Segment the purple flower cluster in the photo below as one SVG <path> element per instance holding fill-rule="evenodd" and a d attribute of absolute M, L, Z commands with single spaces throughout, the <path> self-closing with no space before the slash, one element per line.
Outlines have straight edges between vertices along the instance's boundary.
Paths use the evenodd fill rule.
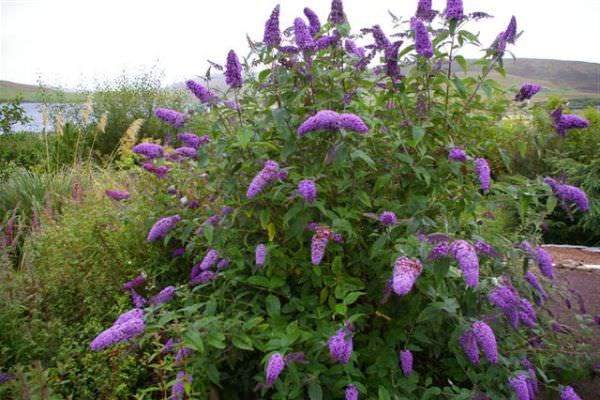
<path fill-rule="evenodd" d="M 123 286 L 123 290 L 126 291 L 137 288 L 138 287 L 144 284 L 146 280 L 144 276 L 140 274 L 138 276 L 131 280 L 126 282 Z"/>
<path fill-rule="evenodd" d="M 445 11 L 445 15 L 446 19 L 451 20 L 453 19 L 458 20 L 462 20 L 464 16 L 463 5 L 462 0 L 447 0 L 446 10 Z"/>
<path fill-rule="evenodd" d="M 568 208 L 568 204 L 571 203 L 575 204 L 580 211 L 584 213 L 589 211 L 589 201 L 586 194 L 580 189 L 574 186 L 563 184 L 547 176 L 544 181 L 552 190 L 554 194 L 562 203 L 564 208 Z"/>
<path fill-rule="evenodd" d="M 342 0 L 332 0 L 331 9 L 328 19 L 332 24 L 341 24 L 347 21 L 344 13 Z"/>
<path fill-rule="evenodd" d="M 582 400 L 574 390 L 571 386 L 566 386 L 561 390 L 560 399 L 561 400 Z"/>
<path fill-rule="evenodd" d="M 398 221 L 397 222 L 397 217 L 394 212 L 390 211 L 385 211 L 380 215 L 379 220 L 383 225 L 388 226 L 392 226 L 397 225 Z"/>
<path fill-rule="evenodd" d="M 179 215 L 174 215 L 169 217 L 164 217 L 158 220 L 152 227 L 149 232 L 147 237 L 147 241 L 152 242 L 158 239 L 163 238 L 174 228 L 181 219 Z"/>
<path fill-rule="evenodd" d="M 337 31 L 334 31 L 332 35 L 329 35 L 323 36 L 319 38 L 315 41 L 315 50 L 322 50 L 332 46 L 336 44 L 340 41 L 341 37 Z"/>
<path fill-rule="evenodd" d="M 537 316 L 535 310 L 529 301 L 520 297 L 517 291 L 510 284 L 505 284 L 496 287 L 490 291 L 488 298 L 491 304 L 500 309 L 504 314 L 513 328 L 517 329 L 521 323 L 528 327 L 533 327 L 537 322 Z"/>
<path fill-rule="evenodd" d="M 419 19 L 423 21 L 430 22 L 435 18 L 436 12 L 432 10 L 432 0 L 419 0 L 415 16 Z"/>
<path fill-rule="evenodd" d="M 494 247 L 487 243 L 482 241 L 477 240 L 474 242 L 474 246 L 478 254 L 483 254 L 490 257 L 499 257 L 499 253 L 498 252 Z"/>
<path fill-rule="evenodd" d="M 333 335 L 329 338 L 328 343 L 330 355 L 333 360 L 342 364 L 347 364 L 349 361 L 353 351 L 353 342 L 352 335 L 351 331 L 345 328 L 339 330 Z"/>
<path fill-rule="evenodd" d="M 485 193 L 489 192 L 491 184 L 491 171 L 488 163 L 486 159 L 482 158 L 478 158 L 474 160 L 474 166 L 476 174 L 477 174 L 481 189 Z"/>
<path fill-rule="evenodd" d="M 365 56 L 365 49 L 361 47 L 358 47 L 354 41 L 350 39 L 346 39 L 344 43 L 345 47 L 345 50 L 350 54 L 356 56 L 360 59 L 363 59 Z"/>
<path fill-rule="evenodd" d="M 354 114 L 346 113 L 342 114 L 329 110 L 322 110 L 305 120 L 300 126 L 297 131 L 299 136 L 303 136 L 310 132 L 321 130 L 328 131 L 332 131 L 340 129 L 344 129 L 361 133 L 366 133 L 369 129 L 364 123 L 361 118 Z"/>
<path fill-rule="evenodd" d="M 181 142 L 185 144 L 189 147 L 196 149 L 200 148 L 201 146 L 210 142 L 210 138 L 207 134 L 200 137 L 192 133 L 185 132 L 177 134 L 177 139 Z"/>
<path fill-rule="evenodd" d="M 182 127 L 185 123 L 188 116 L 186 114 L 180 113 L 174 110 L 163 108 L 157 108 L 155 111 L 155 116 L 160 119 L 172 125 L 175 129 Z"/>
<path fill-rule="evenodd" d="M 168 286 L 160 291 L 160 292 L 151 298 L 150 297 L 149 303 L 155 305 L 163 304 L 172 300 L 175 294 L 176 290 L 176 288 L 172 286 Z"/>
<path fill-rule="evenodd" d="M 126 341 L 142 333 L 145 328 L 143 317 L 143 311 L 140 309 L 133 309 L 121 315 L 113 324 L 110 328 L 101 333 L 91 342 L 90 347 L 92 351 L 97 351 L 118 343 Z"/>
<path fill-rule="evenodd" d="M 484 322 L 480 321 L 475 321 L 472 325 L 471 329 L 476 340 L 478 344 L 481 348 L 485 356 L 491 364 L 498 364 L 498 354 L 496 338 L 492 329 Z"/>
<path fill-rule="evenodd" d="M 512 16 L 511 20 L 510 20 L 509 24 L 503 34 L 503 38 L 507 43 L 514 44 L 517 36 L 517 22 L 515 16 Z"/>
<path fill-rule="evenodd" d="M 542 86 L 532 83 L 527 83 L 521 86 L 519 93 L 515 96 L 515 101 L 522 101 L 529 100 L 542 89 Z"/>
<path fill-rule="evenodd" d="M 283 356 L 279 353 L 274 353 L 269 359 L 266 368 L 265 377 L 266 375 L 266 387 L 271 387 L 285 368 L 285 362 Z"/>
<path fill-rule="evenodd" d="M 206 283 L 213 280 L 218 276 L 215 272 L 208 270 L 209 271 L 204 271 L 200 272 L 191 279 L 190 278 L 189 284 L 190 286 L 194 286 Z"/>
<path fill-rule="evenodd" d="M 313 10 L 307 7 L 308 8 L 304 8 L 304 14 L 307 18 L 309 22 L 310 28 L 309 26 L 310 33 L 312 37 L 316 36 L 317 34 L 321 29 L 321 23 L 318 16 L 317 15 Z"/>
<path fill-rule="evenodd" d="M 445 257 L 448 257 L 450 254 L 450 244 L 447 242 L 442 242 L 435 244 L 433 248 L 431 250 L 428 256 L 428 261 L 436 261 Z"/>
<path fill-rule="evenodd" d="M 9 373 L 0 373 L 0 384 L 3 384 L 7 382 L 15 379 L 15 376 Z"/>
<path fill-rule="evenodd" d="M 228 85 L 232 88 L 241 88 L 243 81 L 242 72 L 242 68 L 237 56 L 234 50 L 230 50 L 227 56 L 225 71 L 224 73 L 227 85 Z"/>
<path fill-rule="evenodd" d="M 325 226 L 320 226 L 315 223 L 310 223 L 307 229 L 315 232 L 312 238 L 311 243 L 311 261 L 313 265 L 319 265 L 321 262 L 324 256 L 326 248 L 330 240 L 334 240 L 335 242 L 342 243 L 343 239 L 341 235 L 333 233 L 329 227 Z"/>
<path fill-rule="evenodd" d="M 431 58 L 433 55 L 433 47 L 429 35 L 427 28 L 424 24 L 420 19 L 415 18 L 412 20 L 412 24 L 415 36 L 415 49 L 418 54 L 426 58 Z"/>
<path fill-rule="evenodd" d="M 387 74 L 394 82 L 400 79 L 401 77 L 400 71 L 398 65 L 398 55 L 400 47 L 402 43 L 401 41 L 392 44 L 384 49 L 384 56 L 386 71 Z"/>
<path fill-rule="evenodd" d="M 130 291 L 132 303 L 135 308 L 140 308 L 144 307 L 147 303 L 146 299 L 138 293 L 133 289 L 130 290 Z"/>
<path fill-rule="evenodd" d="M 405 377 L 407 377 L 411 375 L 413 371 L 413 355 L 411 351 L 409 350 L 404 350 L 400 352 L 400 360 L 401 368 Z"/>
<path fill-rule="evenodd" d="M 554 278 L 553 262 L 552 257 L 541 247 L 536 248 L 536 260 L 540 271 L 542 275 L 550 279 Z"/>
<path fill-rule="evenodd" d="M 224 106 L 237 110 L 239 110 L 241 109 L 241 105 L 238 103 L 234 101 L 230 100 L 224 100 L 223 103 Z"/>
<path fill-rule="evenodd" d="M 528 384 L 529 379 L 528 375 L 524 373 L 520 373 L 515 377 L 509 378 L 509 385 L 515 394 L 518 400 L 530 400 L 534 399 L 530 396 L 530 388 Z"/>
<path fill-rule="evenodd" d="M 132 148 L 132 151 L 137 154 L 143 155 L 147 160 L 152 159 L 159 158 L 163 156 L 163 146 L 153 143 L 140 143 Z"/>
<path fill-rule="evenodd" d="M 555 130 L 560 136 L 565 137 L 569 129 L 581 129 L 589 127 L 589 121 L 581 116 L 573 114 L 563 114 L 562 108 L 558 108 L 552 112 L 551 115 L 554 121 L 553 126 Z"/>
<path fill-rule="evenodd" d="M 473 365 L 478 366 L 480 361 L 479 354 L 479 348 L 474 334 L 470 328 L 463 333 L 459 339 L 459 342 L 465 354 L 469 360 Z"/>
<path fill-rule="evenodd" d="M 265 245 L 261 243 L 261 244 L 257 245 L 255 252 L 255 261 L 257 266 L 264 266 L 266 259 L 268 251 Z"/>
<path fill-rule="evenodd" d="M 194 266 L 190 274 L 190 280 L 193 280 L 195 276 L 199 274 L 200 272 L 208 270 L 214 266 L 219 261 L 220 255 L 218 251 L 214 249 L 209 249 L 202 261 Z"/>
<path fill-rule="evenodd" d="M 195 158 L 197 155 L 197 151 L 195 148 L 189 147 L 180 147 L 175 149 L 176 154 L 177 154 L 185 158 Z"/>
<path fill-rule="evenodd" d="M 278 4 L 273 10 L 269 18 L 266 22 L 264 31 L 263 42 L 267 45 L 272 47 L 276 47 L 280 45 L 281 41 L 281 35 L 279 25 L 280 7 Z"/>
<path fill-rule="evenodd" d="M 166 176 L 170 169 L 170 167 L 165 165 L 157 166 L 154 163 L 150 162 L 146 162 L 142 164 L 142 166 L 147 171 L 152 173 L 159 178 L 163 178 Z"/>
<path fill-rule="evenodd" d="M 186 394 L 186 390 L 185 387 L 186 383 L 191 386 L 193 380 L 192 376 L 188 374 L 183 371 L 179 371 L 176 376 L 176 383 L 173 385 L 171 393 L 171 399 L 181 400 L 185 398 Z"/>
<path fill-rule="evenodd" d="M 313 203 L 316 199 L 317 193 L 317 189 L 314 181 L 310 180 L 303 180 L 298 183 L 298 190 L 302 197 L 309 203 Z"/>
<path fill-rule="evenodd" d="M 466 285 L 470 287 L 475 287 L 478 285 L 479 277 L 479 261 L 476 250 L 471 244 L 463 240 L 455 240 L 450 246 L 450 250 L 453 256 L 460 266 Z"/>
<path fill-rule="evenodd" d="M 295 42 L 298 48 L 302 51 L 310 51 L 314 49 L 315 44 L 309 28 L 301 17 L 294 20 L 294 28 Z"/>
<path fill-rule="evenodd" d="M 455 148 L 450 149 L 449 153 L 448 158 L 451 161 L 463 163 L 467 161 L 467 157 L 466 153 L 463 149 L 458 147 L 453 147 Z"/>
<path fill-rule="evenodd" d="M 375 41 L 375 47 L 380 50 L 383 50 L 387 48 L 392 46 L 392 44 L 381 28 L 380 25 L 374 25 L 370 30 L 372 34 Z"/>
<path fill-rule="evenodd" d="M 215 100 L 217 96 L 211 91 L 207 88 L 201 84 L 197 82 L 189 79 L 186 83 L 187 88 L 203 103 L 207 103 L 211 102 Z"/>
<path fill-rule="evenodd" d="M 115 190 L 106 190 L 105 193 L 107 196 L 116 201 L 120 201 L 125 200 L 130 198 L 130 194 L 128 192 Z"/>
<path fill-rule="evenodd" d="M 392 281 L 392 288 L 395 293 L 400 296 L 404 296 L 410 292 L 416 281 L 423 271 L 423 267 L 419 259 L 410 259 L 406 257 L 400 257 L 395 260 Z"/>
<path fill-rule="evenodd" d="M 345 387 L 345 400 L 359 400 L 359 393 L 357 389 L 354 385 L 351 384 Z"/>
<path fill-rule="evenodd" d="M 266 161 L 262 170 L 253 179 L 250 184 L 246 194 L 247 198 L 251 199 L 257 196 L 266 186 L 280 178 L 280 172 L 278 163 L 271 160 Z"/>
<path fill-rule="evenodd" d="M 524 275 L 524 277 L 525 281 L 535 290 L 537 291 L 542 299 L 546 299 L 548 297 L 540 282 L 537 277 L 533 272 L 529 271 Z"/>
<path fill-rule="evenodd" d="M 520 244 L 520 246 L 525 253 L 530 257 L 534 256 L 534 252 L 531 244 L 527 241 L 522 241 Z"/>

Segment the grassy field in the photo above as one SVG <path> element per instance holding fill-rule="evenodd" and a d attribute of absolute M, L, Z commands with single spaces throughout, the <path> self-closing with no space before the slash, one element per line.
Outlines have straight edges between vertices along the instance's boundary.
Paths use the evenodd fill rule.
<path fill-rule="evenodd" d="M 12 82 L 8 81 L 0 80 L 0 102 L 14 98 L 19 95 L 23 97 L 23 101 L 28 102 L 38 102 L 42 100 L 42 97 L 40 89 L 37 85 L 31 85 Z M 79 93 L 73 92 L 63 92 L 53 89 L 47 89 L 52 98 L 58 98 L 63 97 L 65 102 L 81 102 L 85 100 L 85 96 Z"/>

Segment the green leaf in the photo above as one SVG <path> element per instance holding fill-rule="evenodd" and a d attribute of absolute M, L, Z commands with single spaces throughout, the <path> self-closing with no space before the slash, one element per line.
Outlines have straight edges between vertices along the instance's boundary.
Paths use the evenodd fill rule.
<path fill-rule="evenodd" d="M 413 126 L 412 130 L 412 134 L 415 145 L 416 144 L 420 143 L 423 138 L 425 134 L 425 129 L 422 127 L 417 126 Z"/>
<path fill-rule="evenodd" d="M 366 293 L 360 292 L 352 292 L 345 296 L 344 301 L 343 299 L 344 304 L 349 305 L 353 304 L 359 297 L 365 294 Z"/>
<path fill-rule="evenodd" d="M 218 370 L 215 366 L 215 365 L 211 363 L 208 367 L 207 370 L 207 375 L 210 381 L 216 385 L 219 385 L 220 379 L 219 371 Z"/>
<path fill-rule="evenodd" d="M 459 55 L 458 54 L 455 58 L 456 61 L 460 66 L 464 74 L 466 75 L 468 70 L 468 65 L 466 60 L 463 56 Z"/>
<path fill-rule="evenodd" d="M 220 332 L 212 330 L 210 330 L 207 336 L 207 341 L 209 345 L 210 346 L 219 349 L 223 349 L 226 347 L 224 334 Z"/>
<path fill-rule="evenodd" d="M 355 150 L 351 155 L 352 160 L 360 159 L 360 160 L 364 161 L 367 165 L 373 169 L 376 169 L 375 163 L 373 159 L 367 155 L 364 151 L 360 150 Z"/>
<path fill-rule="evenodd" d="M 271 316 L 276 316 L 280 315 L 280 310 L 281 306 L 279 298 L 276 296 L 271 294 L 267 296 L 265 300 L 267 313 Z"/>
<path fill-rule="evenodd" d="M 321 386 L 318 383 L 314 382 L 309 385 L 308 390 L 309 398 L 312 400 L 322 400 L 323 396 L 322 390 Z"/>
<path fill-rule="evenodd" d="M 201 336 L 197 331 L 193 330 L 189 330 L 184 332 L 182 336 L 183 338 L 183 343 L 188 347 L 200 353 L 204 353 L 204 345 L 203 340 Z"/>
<path fill-rule="evenodd" d="M 365 192 L 364 191 L 360 191 L 356 193 L 356 197 L 360 200 L 362 204 L 369 208 L 371 207 L 371 203 L 369 195 Z"/>
<path fill-rule="evenodd" d="M 378 391 L 378 400 L 391 400 L 390 394 L 386 388 L 382 386 L 379 386 Z"/>
<path fill-rule="evenodd" d="M 214 229 L 212 225 L 208 225 L 208 224 L 202 228 L 204 236 L 207 240 L 209 244 L 212 243 L 214 234 Z"/>
<path fill-rule="evenodd" d="M 232 341 L 233 345 L 238 348 L 245 350 L 252 351 L 253 349 L 252 342 L 251 338 L 247 335 L 243 333 L 239 333 L 235 335 L 234 334 Z"/>

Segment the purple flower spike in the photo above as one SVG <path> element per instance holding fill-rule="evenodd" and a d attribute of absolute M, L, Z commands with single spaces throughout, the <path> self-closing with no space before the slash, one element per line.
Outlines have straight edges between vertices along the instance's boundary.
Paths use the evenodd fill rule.
<path fill-rule="evenodd" d="M 191 385 L 193 381 L 192 376 L 181 371 L 176 374 L 176 383 L 173 385 L 170 399 L 176 400 L 180 400 L 184 399 L 186 395 L 185 384 Z"/>
<path fill-rule="evenodd" d="M 162 290 L 157 294 L 150 299 L 149 303 L 155 305 L 162 304 L 168 302 L 172 300 L 176 291 L 176 288 L 172 286 L 168 286 Z"/>
<path fill-rule="evenodd" d="M 554 278 L 553 262 L 552 257 L 541 247 L 536 248 L 536 257 L 539 269 L 542 275 L 550 279 Z"/>
<path fill-rule="evenodd" d="M 516 39 L 517 33 L 517 24 L 515 16 L 512 16 L 512 17 L 507 28 L 504 32 L 504 38 L 507 43 L 514 44 Z"/>
<path fill-rule="evenodd" d="M 521 87 L 519 92 L 515 97 L 515 101 L 522 101 L 529 100 L 542 89 L 542 86 L 532 83 L 526 83 Z"/>
<path fill-rule="evenodd" d="M 112 345 L 126 341 L 127 341 L 143 332 L 145 328 L 143 317 L 143 310 L 135 309 L 121 315 L 113 324 L 110 328 L 99 334 L 90 344 L 91 350 L 96 351 L 100 350 Z"/>
<path fill-rule="evenodd" d="M 395 213 L 394 213 L 390 211 L 385 211 L 380 215 L 379 219 L 382 224 L 388 226 L 392 226 L 397 225 L 398 222 Z"/>
<path fill-rule="evenodd" d="M 430 252 L 428 256 L 428 261 L 436 261 L 445 257 L 448 257 L 450 254 L 450 245 L 446 242 L 440 242 L 435 245 Z"/>
<path fill-rule="evenodd" d="M 524 275 L 524 278 L 529 285 L 535 290 L 537 291 L 542 298 L 543 299 L 547 298 L 547 295 L 537 277 L 533 272 L 529 271 Z"/>
<path fill-rule="evenodd" d="M 560 400 L 582 400 L 574 390 L 571 386 L 567 386 L 562 389 L 560 397 Z"/>
<path fill-rule="evenodd" d="M 415 49 L 418 54 L 426 58 L 431 58 L 433 55 L 433 47 L 429 35 L 427 28 L 420 19 L 413 19 L 413 27 L 415 34 Z"/>
<path fill-rule="evenodd" d="M 409 293 L 414 285 L 417 279 L 421 275 L 423 268 L 421 262 L 417 259 L 410 259 L 406 257 L 398 257 L 395 262 L 392 281 L 392 288 L 395 293 L 400 296 L 403 296 Z"/>
<path fill-rule="evenodd" d="M 455 20 L 462 20 L 464 16 L 463 5 L 462 0 L 447 0 L 446 10 L 445 11 L 445 15 L 446 19 L 450 20 L 454 19 Z"/>
<path fill-rule="evenodd" d="M 321 29 L 321 23 L 318 16 L 317 15 L 313 10 L 307 7 L 308 8 L 304 8 L 304 14 L 307 18 L 309 22 L 310 26 L 310 33 L 312 37 L 316 36 L 316 35 Z"/>
<path fill-rule="evenodd" d="M 248 199 L 251 199 L 257 196 L 266 186 L 275 181 L 279 179 L 279 165 L 274 161 L 269 160 L 266 161 L 262 170 L 255 177 L 250 184 L 246 194 Z"/>
<path fill-rule="evenodd" d="M 482 349 L 484 354 L 490 363 L 494 364 L 498 364 L 498 355 L 496 338 L 493 331 L 486 323 L 481 321 L 478 321 L 472 324 L 472 332 L 476 339 L 478 344 Z"/>
<path fill-rule="evenodd" d="M 479 366 L 479 350 L 477 342 L 472 330 L 469 329 L 463 333 L 459 340 L 462 348 L 470 362 L 475 366 Z"/>
<path fill-rule="evenodd" d="M 311 245 L 311 261 L 313 265 L 319 265 L 323 259 L 327 245 L 329 241 L 329 237 L 318 234 L 320 233 L 315 233 L 312 238 Z"/>
<path fill-rule="evenodd" d="M 463 163 L 467 161 L 467 157 L 466 153 L 462 148 L 454 147 L 449 152 L 448 158 L 452 161 L 457 162 Z"/>
<path fill-rule="evenodd" d="M 255 261 L 257 266 L 264 266 L 266 260 L 267 254 L 267 249 L 265 245 L 261 243 L 261 244 L 257 245 L 255 252 Z"/>
<path fill-rule="evenodd" d="M 130 292 L 133 306 L 137 308 L 141 308 L 145 306 L 147 302 L 144 298 L 133 289 Z"/>
<path fill-rule="evenodd" d="M 404 350 L 400 352 L 400 356 L 401 368 L 405 377 L 407 377 L 411 375 L 413 371 L 413 355 L 410 350 Z"/>
<path fill-rule="evenodd" d="M 560 136 L 565 137 L 569 129 L 581 129 L 589 127 L 589 121 L 583 117 L 573 114 L 563 114 L 562 110 L 563 109 L 559 108 L 550 113 L 554 121 L 553 127 Z"/>
<path fill-rule="evenodd" d="M 371 28 L 371 32 L 375 40 L 375 45 L 377 49 L 382 50 L 383 50 L 392 46 L 391 42 L 390 41 L 385 34 L 380 26 L 381 25 L 375 25 Z"/>
<path fill-rule="evenodd" d="M 354 385 L 351 384 L 345 387 L 345 400 L 359 400 L 359 393 L 357 389 Z"/>
<path fill-rule="evenodd" d="M 186 83 L 187 88 L 203 103 L 208 103 L 213 101 L 216 99 L 216 95 L 207 88 L 201 84 L 197 82 L 189 79 Z"/>
<path fill-rule="evenodd" d="M 281 35 L 279 25 L 280 6 L 278 4 L 273 10 L 271 14 L 269 19 L 266 21 L 265 26 L 263 41 L 266 45 L 273 47 L 279 46 L 281 42 Z"/>
<path fill-rule="evenodd" d="M 337 44 L 340 40 L 339 32 L 335 31 L 332 35 L 323 36 L 316 40 L 315 43 L 315 50 L 322 50 Z"/>
<path fill-rule="evenodd" d="M 201 146 L 210 142 L 210 138 L 206 135 L 199 137 L 193 133 L 185 132 L 177 134 L 177 139 L 188 146 L 195 149 L 199 149 Z"/>
<path fill-rule="evenodd" d="M 106 190 L 105 193 L 107 196 L 116 201 L 120 201 L 125 200 L 130 198 L 130 194 L 128 192 L 115 190 Z"/>
<path fill-rule="evenodd" d="M 358 47 L 354 41 L 350 39 L 346 39 L 344 43 L 345 48 L 346 52 L 352 55 L 356 56 L 360 59 L 366 58 L 365 57 L 365 49 L 361 47 Z"/>
<path fill-rule="evenodd" d="M 301 180 L 298 185 L 298 190 L 302 197 L 309 203 L 313 203 L 316 199 L 317 193 L 317 189 L 314 181 L 310 180 Z"/>
<path fill-rule="evenodd" d="M 386 71 L 387 75 L 395 82 L 401 78 L 401 76 L 398 64 L 398 56 L 400 47 L 403 42 L 396 42 L 389 46 L 384 48 L 384 55 Z"/>
<path fill-rule="evenodd" d="M 589 211 L 589 201 L 586 194 L 580 189 L 574 186 L 563 184 L 551 178 L 547 177 L 543 180 L 552 190 L 554 194 L 561 202 L 565 208 L 568 208 L 568 204 L 572 203 L 576 205 L 580 211 L 585 213 Z"/>
<path fill-rule="evenodd" d="M 360 118 L 354 114 L 339 114 L 330 110 L 321 110 L 316 114 L 303 122 L 298 129 L 298 135 L 303 136 L 310 132 L 321 130 L 328 131 L 334 131 L 342 128 L 348 130 L 360 133 L 364 133 L 368 131 L 368 128 Z"/>
<path fill-rule="evenodd" d="M 417 10 L 415 16 L 421 20 L 425 21 L 430 22 L 432 21 L 436 14 L 432 9 L 432 0 L 419 0 Z"/>
<path fill-rule="evenodd" d="M 361 118 L 354 114 L 348 113 L 344 113 L 339 115 L 340 124 L 341 128 L 352 131 L 360 133 L 364 133 L 368 132 L 368 128 Z"/>
<path fill-rule="evenodd" d="M 531 244 L 527 241 L 522 241 L 520 244 L 520 246 L 526 254 L 530 257 L 534 256 L 534 252 Z"/>
<path fill-rule="evenodd" d="M 123 290 L 126 291 L 136 288 L 144 284 L 145 282 L 145 277 L 141 274 L 131 280 L 126 282 L 123 286 Z"/>
<path fill-rule="evenodd" d="M 163 108 L 157 108 L 155 111 L 155 116 L 160 119 L 172 125 L 175 129 L 182 127 L 185 123 L 188 116 L 186 114 L 180 113 L 174 110 Z"/>
<path fill-rule="evenodd" d="M 152 143 L 141 143 L 131 148 L 134 153 L 142 155 L 146 157 L 146 159 L 152 159 L 159 158 L 163 156 L 163 147 L 160 145 Z"/>
<path fill-rule="evenodd" d="M 344 13 L 342 0 L 332 0 L 331 9 L 328 19 L 332 24 L 341 24 L 347 21 Z"/>
<path fill-rule="evenodd" d="M 491 171 L 488 163 L 486 159 L 482 158 L 478 158 L 474 160 L 474 167 L 480 184 L 481 190 L 485 193 L 489 192 L 491 184 Z"/>
<path fill-rule="evenodd" d="M 192 278 L 189 283 L 190 286 L 194 286 L 206 283 L 210 281 L 215 279 L 218 275 L 214 272 L 209 270 L 208 271 L 204 271 L 199 273 Z"/>
<path fill-rule="evenodd" d="M 520 374 L 515 377 L 509 379 L 509 384 L 511 388 L 515 394 L 518 400 L 532 400 L 529 395 L 528 378 L 526 374 Z"/>
<path fill-rule="evenodd" d="M 478 285 L 479 277 L 479 262 L 475 248 L 467 242 L 463 240 L 455 240 L 450 247 L 451 252 L 461 268 L 466 285 L 470 287 L 475 287 Z"/>
<path fill-rule="evenodd" d="M 15 379 L 15 376 L 9 373 L 0 373 L 0 385 Z"/>
<path fill-rule="evenodd" d="M 190 274 L 190 279 L 194 279 L 200 272 L 208 270 L 214 266 L 218 262 L 220 255 L 218 251 L 214 249 L 209 249 L 207 253 L 200 263 L 194 266 Z"/>
<path fill-rule="evenodd" d="M 266 368 L 265 377 L 266 375 L 266 387 L 271 387 L 281 374 L 285 367 L 285 362 L 283 356 L 279 353 L 274 353 L 269 359 Z"/>
<path fill-rule="evenodd" d="M 302 51 L 308 51 L 313 50 L 315 45 L 311 34 L 309 28 L 301 17 L 294 20 L 294 26 L 295 42 L 298 48 Z"/>
<path fill-rule="evenodd" d="M 172 230 L 181 219 L 179 215 L 172 215 L 174 216 L 166 217 L 162 218 L 157 221 L 150 230 L 147 237 L 147 241 L 152 242 L 158 239 L 163 238 Z"/>
<path fill-rule="evenodd" d="M 483 254 L 490 257 L 499 257 L 499 253 L 498 252 L 494 247 L 487 243 L 482 241 L 477 240 L 474 242 L 474 246 L 478 254 Z"/>
<path fill-rule="evenodd" d="M 351 333 L 345 329 L 340 329 L 332 336 L 328 339 L 328 344 L 330 355 L 333 360 L 342 364 L 347 364 L 349 361 L 353 351 L 353 342 Z"/>
<path fill-rule="evenodd" d="M 197 155 L 197 151 L 195 148 L 189 147 L 180 147 L 176 149 L 175 148 L 176 153 L 181 156 L 187 158 L 195 158 Z"/>
<path fill-rule="evenodd" d="M 234 50 L 230 50 L 227 56 L 226 68 L 224 74 L 226 79 L 226 83 L 232 88 L 241 88 L 243 81 L 242 72 L 242 68 L 237 56 Z"/>

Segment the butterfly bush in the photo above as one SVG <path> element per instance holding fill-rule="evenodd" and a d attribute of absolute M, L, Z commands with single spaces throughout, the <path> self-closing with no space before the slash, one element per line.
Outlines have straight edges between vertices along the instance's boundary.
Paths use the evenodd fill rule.
<path fill-rule="evenodd" d="M 163 146 L 157 144 L 151 143 L 140 143 L 132 148 L 132 151 L 137 154 L 143 155 L 146 159 L 150 159 L 159 158 L 163 156 Z"/>
<path fill-rule="evenodd" d="M 112 199 L 118 201 L 126 200 L 130 198 L 130 194 L 128 192 L 115 190 L 107 190 L 106 189 L 105 194 Z"/>
<path fill-rule="evenodd" d="M 509 177 L 498 159 L 499 149 L 488 145 L 504 116 L 538 111 L 541 106 L 527 102 L 540 90 L 536 82 L 524 85 L 515 98 L 492 82 L 489 74 L 504 66 L 503 54 L 520 39 L 515 17 L 469 69 L 481 67 L 481 73 L 464 75 L 455 68 L 465 56 L 462 46 L 480 46 L 475 33 L 488 27 L 484 12 L 465 13 L 462 0 L 448 0 L 442 13 L 432 9 L 431 0 L 415 1 L 416 13 L 395 20 L 396 28 L 387 35 L 378 24 L 353 32 L 340 0 L 333 1 L 326 24 L 309 8 L 283 22 L 284 6 L 276 6 L 255 29 L 265 28 L 259 41 L 249 38 L 250 51 L 230 50 L 223 72 L 234 99 L 219 98 L 199 82 L 187 81 L 187 86 L 202 104 L 196 113 L 156 108 L 156 115 L 177 130 L 177 144 L 142 146 L 140 168 L 162 178 L 144 177 L 144 192 L 155 207 L 147 215 L 172 215 L 157 220 L 147 237 L 153 250 L 144 271 L 155 286 L 130 285 L 124 290 L 139 311 L 120 317 L 92 342 L 97 350 L 128 340 L 133 345 L 113 348 L 110 354 L 154 360 L 141 366 L 149 376 L 160 376 L 172 385 L 172 395 L 193 398 L 358 398 L 359 391 L 368 397 L 419 399 L 427 396 L 456 398 L 535 398 L 540 389 L 535 372 L 544 367 L 549 392 L 563 390 L 555 382 L 568 383 L 559 371 L 567 366 L 579 371 L 586 361 L 575 353 L 567 358 L 556 353 L 558 336 L 552 329 L 571 334 L 541 306 L 559 290 L 585 306 L 576 292 L 557 287 L 567 283 L 546 281 L 554 277 L 552 258 L 540 245 L 539 225 L 550 211 L 547 184 L 566 210 L 588 210 L 589 201 L 583 192 L 560 181 Z M 588 125 L 581 117 L 565 115 L 559 107 L 545 123 L 564 136 L 568 130 Z M 508 228 L 494 221 L 496 214 L 517 211 Z M 243 51 L 250 73 L 245 76 L 235 51 Z M 163 391 L 169 387 L 149 380 L 147 390 Z M 118 208 L 121 213 L 141 199 L 135 196 Z M 491 165 L 495 168 L 494 194 L 483 196 L 491 190 Z M 164 251 L 166 264 L 154 252 Z M 172 240 L 159 242 L 173 231 Z"/>

